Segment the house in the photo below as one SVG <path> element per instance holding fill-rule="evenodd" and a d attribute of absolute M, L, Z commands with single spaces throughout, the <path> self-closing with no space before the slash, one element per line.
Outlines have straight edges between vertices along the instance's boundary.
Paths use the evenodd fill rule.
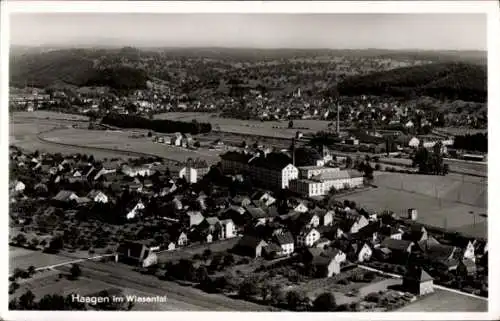
<path fill-rule="evenodd" d="M 319 240 L 321 235 L 320 235 L 319 231 L 314 228 L 306 228 L 301 231 L 297 237 L 297 245 L 300 246 L 311 247 Z"/>
<path fill-rule="evenodd" d="M 390 250 L 391 256 L 391 257 L 396 258 L 406 258 L 412 251 L 415 244 L 413 242 L 405 240 L 399 240 L 388 238 L 386 238 L 380 243 L 379 248 L 385 248 L 389 250 Z"/>
<path fill-rule="evenodd" d="M 194 141 L 192 135 L 188 133 L 184 134 L 184 137 L 181 138 L 181 146 L 184 147 L 188 147 L 193 145 Z"/>
<path fill-rule="evenodd" d="M 72 200 L 76 201 L 79 198 L 74 192 L 66 190 L 61 190 L 53 199 L 54 201 L 66 203 L 72 201 Z"/>
<path fill-rule="evenodd" d="M 381 226 L 378 232 L 381 236 L 389 237 L 389 238 L 398 240 L 402 240 L 404 232 L 403 230 L 389 225 L 384 225 L 382 226 Z"/>
<path fill-rule="evenodd" d="M 407 291 L 419 296 L 429 294 L 434 292 L 433 283 L 433 279 L 426 271 L 419 267 L 409 268 L 403 277 L 403 288 Z"/>
<path fill-rule="evenodd" d="M 128 219 L 132 219 L 136 217 L 141 211 L 145 209 L 145 207 L 142 201 L 138 201 L 134 207 L 126 214 L 126 218 Z"/>
<path fill-rule="evenodd" d="M 93 190 L 86 196 L 90 199 L 95 202 L 102 203 L 108 203 L 108 198 L 106 194 L 105 194 L 101 191 L 95 190 Z"/>
<path fill-rule="evenodd" d="M 301 213 L 297 216 L 291 219 L 295 220 L 295 224 L 301 228 L 307 227 L 306 228 L 314 227 L 314 228 L 319 226 L 320 224 L 320 218 L 315 212 L 311 211 L 312 212 Z"/>
<path fill-rule="evenodd" d="M 252 221 L 256 222 L 256 225 L 262 225 L 267 223 L 270 219 L 269 215 L 261 208 L 252 206 L 246 206 L 246 211 L 252 220 Z"/>
<path fill-rule="evenodd" d="M 358 262 L 364 262 L 370 260 L 373 254 L 373 252 L 369 245 L 366 243 L 364 243 L 362 247 L 359 250 L 357 254 L 357 258 Z"/>
<path fill-rule="evenodd" d="M 176 132 L 171 139 L 171 143 L 169 144 L 176 146 L 181 146 L 182 140 L 183 137 L 181 133 L 177 132 Z"/>
<path fill-rule="evenodd" d="M 333 220 L 335 213 L 335 211 L 331 210 L 329 211 L 320 211 L 318 214 L 320 218 L 320 224 L 323 226 L 330 226 L 333 224 Z"/>
<path fill-rule="evenodd" d="M 200 211 L 188 211 L 187 214 L 189 218 L 189 225 L 190 227 L 195 226 L 203 222 L 204 220 L 204 218 Z"/>
<path fill-rule="evenodd" d="M 473 261 L 469 259 L 463 259 L 459 261 L 456 271 L 457 269 L 457 274 L 463 276 L 471 276 L 476 274 L 477 270 L 476 263 Z"/>
<path fill-rule="evenodd" d="M 292 211 L 297 212 L 304 213 L 308 211 L 308 209 L 307 205 L 303 202 L 300 202 L 292 208 Z"/>
<path fill-rule="evenodd" d="M 177 188 L 176 184 L 172 181 L 170 181 L 166 184 L 167 185 L 163 187 L 160 192 L 160 196 L 162 196 L 162 197 L 170 194 L 174 192 Z"/>
<path fill-rule="evenodd" d="M 175 233 L 177 234 L 172 235 L 174 240 L 176 241 L 177 246 L 181 247 L 187 245 L 188 241 L 188 238 L 186 233 L 181 231 L 182 232 Z"/>
<path fill-rule="evenodd" d="M 355 234 L 359 232 L 360 230 L 369 225 L 369 222 L 367 218 L 362 215 L 358 214 L 357 214 L 351 219 L 346 219 L 341 225 L 343 230 L 346 231 L 351 234 Z"/>
<path fill-rule="evenodd" d="M 475 251 L 475 247 L 473 242 L 471 241 L 469 241 L 464 251 L 463 255 L 463 259 L 471 260 L 471 261 L 475 262 L 476 258 Z"/>
<path fill-rule="evenodd" d="M 262 252 L 263 248 L 267 245 L 267 242 L 258 237 L 250 235 L 244 235 L 240 240 L 235 247 L 235 250 L 239 253 L 243 255 L 247 255 L 256 258 L 262 256 Z"/>
<path fill-rule="evenodd" d="M 403 239 L 408 240 L 415 242 L 419 242 L 424 241 L 428 238 L 428 234 L 426 229 L 423 227 L 419 228 L 411 228 L 410 230 L 403 234 Z"/>
<path fill-rule="evenodd" d="M 331 249 L 333 250 L 323 252 L 319 255 L 314 256 L 311 261 L 311 265 L 316 268 L 316 276 L 319 277 L 332 277 L 332 276 L 340 273 L 341 269 L 341 264 L 346 261 L 346 255 L 341 251 L 337 249 Z"/>
<path fill-rule="evenodd" d="M 151 241 L 148 240 L 144 241 L 126 241 L 119 246 L 117 251 L 120 260 L 121 258 L 123 261 L 135 264 L 143 264 L 144 259 L 149 256 L 150 253 L 159 250 L 159 246 L 155 245 L 151 247 Z"/>
<path fill-rule="evenodd" d="M 324 249 L 331 244 L 331 241 L 329 239 L 325 238 L 321 238 L 315 243 L 315 247 L 318 248 Z"/>
<path fill-rule="evenodd" d="M 24 191 L 26 186 L 25 185 L 23 182 L 19 181 L 15 180 L 17 181 L 13 181 L 10 185 L 11 185 L 10 187 L 11 191 L 18 193 L 22 192 Z"/>
<path fill-rule="evenodd" d="M 275 203 L 276 201 L 276 199 L 269 194 L 270 193 L 260 191 L 256 191 L 252 196 L 251 200 L 257 205 L 262 205 L 268 207 Z"/>
<path fill-rule="evenodd" d="M 220 239 L 225 239 L 232 238 L 236 236 L 237 236 L 236 231 L 236 227 L 232 219 L 225 219 L 220 221 L 221 228 L 221 232 Z"/>
<path fill-rule="evenodd" d="M 294 251 L 294 240 L 293 235 L 289 232 L 285 232 L 283 233 L 279 233 L 274 236 L 275 241 L 280 247 L 280 251 L 277 255 L 291 255 Z"/>
<path fill-rule="evenodd" d="M 250 205 L 251 201 L 251 199 L 247 196 L 237 195 L 231 199 L 231 203 L 238 206 L 244 207 Z"/>
<path fill-rule="evenodd" d="M 180 169 L 179 172 L 178 177 L 181 178 L 185 178 L 188 183 L 192 184 L 196 183 L 208 173 L 210 169 L 210 167 L 205 163 L 204 165 L 198 164 L 194 164 L 186 166 Z"/>
<path fill-rule="evenodd" d="M 414 138 L 411 138 L 408 144 L 408 146 L 414 148 L 418 148 L 420 144 L 420 140 L 416 137 L 412 137 Z"/>

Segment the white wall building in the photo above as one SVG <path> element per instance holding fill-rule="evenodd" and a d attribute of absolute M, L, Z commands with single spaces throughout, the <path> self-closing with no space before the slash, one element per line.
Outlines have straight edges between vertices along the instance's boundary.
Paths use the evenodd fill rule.
<path fill-rule="evenodd" d="M 330 190 L 333 187 L 338 190 L 346 188 L 352 188 L 360 186 L 364 184 L 364 178 L 362 174 L 358 172 L 349 170 L 327 172 L 316 176 L 313 176 L 308 179 L 298 179 L 290 182 L 290 189 L 296 192 L 309 197 L 326 195 Z"/>

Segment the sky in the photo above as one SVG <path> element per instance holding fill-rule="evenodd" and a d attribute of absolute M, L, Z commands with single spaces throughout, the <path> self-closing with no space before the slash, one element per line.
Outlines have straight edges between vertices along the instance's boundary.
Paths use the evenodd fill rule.
<path fill-rule="evenodd" d="M 87 13 L 17 13 L 10 16 L 10 41 L 12 45 L 34 46 L 49 45 L 76 46 L 81 45 L 153 47 L 233 47 L 256 48 L 308 48 L 363 49 L 369 48 L 386 49 L 455 50 L 487 50 L 487 18 L 485 14 L 308 14 L 171 14 Z"/>

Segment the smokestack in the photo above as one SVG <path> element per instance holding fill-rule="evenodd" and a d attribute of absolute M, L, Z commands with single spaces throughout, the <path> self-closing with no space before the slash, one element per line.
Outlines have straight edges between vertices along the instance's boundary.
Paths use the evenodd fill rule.
<path fill-rule="evenodd" d="M 340 136 L 340 133 L 339 118 L 340 107 L 337 103 L 337 116 L 336 125 L 337 125 L 336 127 L 337 135 Z"/>
<path fill-rule="evenodd" d="M 293 138 L 292 141 L 292 163 L 294 167 L 295 165 L 295 138 Z"/>

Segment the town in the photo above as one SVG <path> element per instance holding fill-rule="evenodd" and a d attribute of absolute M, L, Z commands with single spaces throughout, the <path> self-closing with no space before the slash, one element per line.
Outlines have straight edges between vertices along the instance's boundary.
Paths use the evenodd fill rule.
<path fill-rule="evenodd" d="M 489 300 L 487 52 L 482 50 L 308 49 L 304 48 L 342 48 L 340 38 L 348 34 L 352 48 L 385 48 L 403 28 L 402 48 L 430 48 L 411 35 L 415 31 L 388 14 L 374 24 L 368 15 L 332 19 L 320 14 L 312 19 L 300 14 L 272 18 L 272 25 L 286 22 L 287 27 L 269 27 L 271 14 L 254 21 L 258 14 L 223 21 L 234 14 L 197 16 L 195 35 L 188 36 L 189 22 L 175 27 L 176 16 L 138 14 L 125 19 L 119 14 L 101 19 L 74 18 L 74 31 L 91 32 L 98 25 L 101 33 L 118 21 L 114 32 L 131 31 L 119 41 L 96 45 L 60 44 L 48 25 L 67 30 L 57 17 L 28 20 L 21 14 L 13 18 L 9 67 L 9 213 L 9 310 L 174 311 L 443 312 L 487 312 Z M 222 47 L 171 47 L 173 30 L 189 39 L 204 36 L 202 43 L 226 44 Z M 213 25 L 226 25 L 217 32 L 239 30 L 238 39 L 212 40 Z M 51 39 L 36 46 L 19 46 L 34 30 Z M 450 20 L 452 15 L 443 16 L 425 38 L 444 25 L 450 30 L 464 25 Z M 349 24 L 366 30 L 361 41 Z M 377 33 L 382 39 L 373 47 L 366 41 Z M 262 43 L 268 27 L 273 49 Z M 329 34 L 325 30 L 339 30 L 318 43 L 317 35 Z M 427 29 L 432 19 L 414 30 Z M 140 39 L 131 39 L 129 34 L 140 33 Z M 253 44 L 241 49 L 234 44 Z M 193 20 L 188 13 L 182 19 Z"/>

